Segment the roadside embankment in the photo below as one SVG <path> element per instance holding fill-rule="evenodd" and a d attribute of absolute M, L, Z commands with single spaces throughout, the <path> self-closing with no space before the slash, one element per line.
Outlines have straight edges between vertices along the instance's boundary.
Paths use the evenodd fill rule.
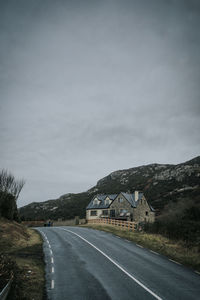
<path fill-rule="evenodd" d="M 195 270 L 200 271 L 200 255 L 198 247 L 194 246 L 195 247 L 187 247 L 183 241 L 179 240 L 175 241 L 176 240 L 171 240 L 161 235 L 157 234 L 151 234 L 143 232 L 132 232 L 110 225 L 98 224 L 88 224 L 81 226 L 100 230 L 112 233 L 125 239 L 127 239 L 144 247 L 159 253 L 168 257 L 184 265 L 192 268 Z"/>
<path fill-rule="evenodd" d="M 0 219 L 0 253 L 1 257 L 0 270 L 0 284 L 1 282 L 0 290 L 4 287 L 11 277 L 13 277 L 10 293 L 7 299 L 10 300 L 14 299 L 27 300 L 32 299 L 43 300 L 46 298 L 45 293 L 45 279 L 44 268 L 43 253 L 42 240 L 39 234 L 34 230 L 17 223 L 9 221 L 5 219 Z"/>

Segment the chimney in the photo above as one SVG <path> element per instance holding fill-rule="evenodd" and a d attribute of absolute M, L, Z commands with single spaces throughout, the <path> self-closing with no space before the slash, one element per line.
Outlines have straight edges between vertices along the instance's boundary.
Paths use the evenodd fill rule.
<path fill-rule="evenodd" d="M 135 201 L 138 201 L 139 197 L 139 191 L 135 191 L 134 193 L 135 199 Z"/>

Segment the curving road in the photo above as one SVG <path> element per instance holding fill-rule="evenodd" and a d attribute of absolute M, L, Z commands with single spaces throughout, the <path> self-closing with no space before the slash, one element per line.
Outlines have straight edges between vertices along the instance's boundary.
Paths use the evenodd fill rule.
<path fill-rule="evenodd" d="M 110 299 L 115 300 L 148 300 L 152 299 L 183 300 L 195 300 L 200 299 L 200 275 L 156 253 L 140 247 L 140 246 L 111 234 L 87 228 L 75 227 L 45 227 L 36 229 L 42 234 L 44 241 L 44 249 L 46 264 L 46 278 L 47 292 L 49 300 L 106 300 Z"/>

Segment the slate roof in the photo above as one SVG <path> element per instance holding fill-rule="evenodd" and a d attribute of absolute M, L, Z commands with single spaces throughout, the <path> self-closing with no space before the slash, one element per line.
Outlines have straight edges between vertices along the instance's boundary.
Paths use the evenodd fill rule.
<path fill-rule="evenodd" d="M 113 201 L 118 195 L 119 194 L 100 194 L 95 196 L 94 196 L 92 200 L 90 202 L 86 208 L 87 209 L 104 209 L 109 208 L 109 207 L 111 203 L 106 205 L 104 200 L 108 197 Z M 96 197 L 100 202 L 99 204 L 94 204 L 93 202 Z"/>
<path fill-rule="evenodd" d="M 152 212 L 156 212 L 156 211 L 149 203 L 149 206 Z"/>
<path fill-rule="evenodd" d="M 118 196 L 121 194 L 125 197 L 126 200 L 130 203 L 132 207 L 136 208 L 139 202 L 140 199 L 141 200 L 144 195 L 142 192 L 138 192 L 138 200 L 136 202 L 135 199 L 135 193 L 129 194 L 131 193 L 120 192 L 122 193 L 117 194 L 101 194 L 95 195 L 86 208 L 86 210 L 95 209 L 108 209 L 117 196 Z M 105 202 L 104 200 L 108 197 L 113 201 L 109 204 L 105 204 Z M 93 202 L 96 197 L 100 202 L 99 204 L 94 204 Z M 152 207 L 152 206 L 148 204 L 151 210 L 151 211 L 155 211 Z"/>
<path fill-rule="evenodd" d="M 133 207 L 137 207 L 138 201 L 135 201 L 135 196 L 134 192 L 133 194 L 121 192 L 121 193 L 127 200 L 132 206 Z M 138 194 L 138 200 L 141 200 L 143 196 L 143 194 L 144 193 L 140 192 Z"/>
<path fill-rule="evenodd" d="M 134 193 L 132 194 L 122 192 L 118 194 L 99 194 L 93 197 L 93 198 L 90 202 L 86 208 L 87 209 L 105 209 L 109 208 L 110 204 L 105 204 L 105 200 L 107 196 L 108 197 L 113 201 L 119 194 L 122 194 L 126 199 L 132 206 L 133 207 L 137 207 L 138 201 L 135 201 L 135 195 Z M 94 204 L 93 202 L 96 197 L 100 202 L 99 204 Z M 143 197 L 143 193 L 139 192 L 138 197 L 139 195 L 139 200 Z"/>

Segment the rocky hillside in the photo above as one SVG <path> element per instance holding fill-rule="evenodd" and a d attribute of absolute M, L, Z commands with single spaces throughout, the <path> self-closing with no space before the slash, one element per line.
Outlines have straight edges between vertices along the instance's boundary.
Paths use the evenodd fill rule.
<path fill-rule="evenodd" d="M 61 218 L 68 219 L 78 216 L 83 217 L 85 216 L 85 208 L 93 196 L 98 193 L 117 193 L 121 191 L 130 191 L 139 190 L 143 191 L 150 204 L 160 213 L 161 213 L 166 204 L 176 202 L 180 200 L 191 199 L 199 203 L 200 199 L 200 156 L 199 156 L 191 160 L 177 165 L 165 164 L 152 164 L 113 172 L 107 176 L 99 180 L 95 186 L 86 192 L 75 194 L 67 194 L 62 196 L 58 199 L 37 203 L 32 203 L 19 209 L 20 214 L 23 219 L 44 219 L 48 218 L 55 219 Z"/>

